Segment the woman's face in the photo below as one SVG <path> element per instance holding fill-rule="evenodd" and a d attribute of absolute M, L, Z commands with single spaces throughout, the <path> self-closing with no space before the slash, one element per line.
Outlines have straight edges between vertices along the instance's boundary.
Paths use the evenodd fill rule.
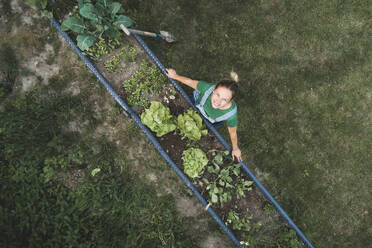
<path fill-rule="evenodd" d="M 212 105 L 213 108 L 222 109 L 226 107 L 230 104 L 232 96 L 232 92 L 228 89 L 221 86 L 215 89 L 214 88 L 213 94 L 211 99 Z"/>

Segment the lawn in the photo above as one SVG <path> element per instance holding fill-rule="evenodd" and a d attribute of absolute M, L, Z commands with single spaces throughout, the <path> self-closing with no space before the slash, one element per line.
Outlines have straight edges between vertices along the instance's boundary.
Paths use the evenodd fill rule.
<path fill-rule="evenodd" d="M 135 28 L 150 31 L 167 30 L 177 37 L 177 43 L 170 44 L 157 40 L 145 39 L 166 66 L 175 68 L 179 73 L 193 78 L 214 82 L 227 77 L 230 70 L 234 69 L 241 77 L 240 90 L 236 100 L 239 107 L 239 143 L 246 162 L 294 221 L 316 247 L 367 247 L 372 241 L 372 207 L 372 169 L 371 165 L 372 131 L 370 110 L 372 94 L 371 27 L 372 1 L 244 1 L 240 0 L 214 1 L 208 0 L 146 1 L 120 0 L 133 20 Z M 124 137 L 149 156 L 145 164 L 147 168 L 155 167 L 152 163 L 152 156 L 161 163 L 155 152 L 139 138 L 138 130 L 123 120 L 120 113 L 98 107 L 102 100 L 109 97 L 91 74 L 71 57 L 55 61 L 54 56 L 47 56 L 45 62 L 59 64 L 64 71 L 48 80 L 52 89 L 44 89 L 43 93 L 52 95 L 60 112 L 57 117 L 65 126 L 61 127 L 51 123 L 47 135 L 66 133 L 66 126 L 75 131 L 85 130 L 84 134 L 95 133 L 94 139 L 104 136 L 109 139 L 114 135 L 107 134 L 97 135 L 98 130 L 106 130 L 103 124 L 109 122 L 120 131 L 115 141 Z M 12 71 L 12 78 L 16 72 L 22 77 L 31 78 L 38 83 L 44 82 L 42 76 L 29 69 L 38 66 L 31 58 L 44 51 L 47 43 L 51 43 L 53 54 L 60 54 L 63 46 L 47 20 L 39 21 L 32 25 L 19 25 L 25 20 L 21 11 L 7 17 L 11 23 L 0 26 L 2 53 L 12 55 L 12 46 L 19 60 L 9 61 L 14 64 L 19 63 L 19 71 Z M 91 170 L 103 165 L 93 161 L 121 164 L 111 158 L 87 156 L 83 163 L 91 163 Z M 53 170 L 46 169 L 41 179 L 31 172 L 31 178 L 40 184 L 49 184 L 48 178 L 53 178 Z M 164 234 L 185 239 L 181 229 L 173 229 L 161 221 Z M 43 146 L 38 147 L 41 159 L 58 153 L 52 143 L 43 150 Z M 36 99 L 31 97 L 18 100 L 14 107 L 19 109 L 26 117 L 29 113 L 21 109 Z M 111 149 L 112 141 L 101 140 L 102 146 L 91 148 L 100 155 Z M 70 138 L 78 133 L 69 133 L 64 140 L 66 155 L 75 153 Z M 1 163 L 12 156 L 12 143 L 7 142 L 7 151 L 1 150 Z M 156 199 L 146 194 L 143 198 L 133 194 L 134 199 L 152 199 L 161 206 L 168 198 Z M 113 189 L 96 189 L 93 181 L 86 190 L 96 190 L 104 195 Z M 85 102 L 70 94 L 63 96 L 54 92 L 79 92 Z M 131 159 L 129 154 L 126 161 L 135 165 L 143 165 L 139 158 Z M 182 222 L 171 209 L 167 218 Z M 93 140 L 81 139 L 81 147 L 89 146 Z M 46 131 L 29 121 L 36 133 Z M 72 241 L 76 241 L 73 229 L 66 229 Z M 3 3 L 3 16 L 8 15 L 5 9 L 11 8 L 10 4 Z M 71 85 L 66 90 L 67 84 L 78 84 L 79 91 L 75 91 Z M 16 180 L 26 180 L 25 174 L 17 174 Z M 7 92 L 7 86 L 0 93 L 0 101 Z M 139 185 L 138 189 L 148 193 L 148 187 Z M 0 104 L 0 114 L 4 117 L 4 104 Z M 2 165 L 2 175 L 11 174 Z M 13 182 L 9 187 L 15 190 L 20 186 Z M 86 223 L 97 223 L 94 218 L 87 218 Z M 119 205 L 120 199 L 111 205 L 115 210 Z M 154 170 L 164 171 L 164 164 Z M 169 243 L 174 244 L 177 240 L 170 237 Z M 112 156 L 117 156 L 116 150 L 112 148 Z M 35 210 L 25 203 L 25 209 Z M 79 118 L 76 122 L 69 122 L 72 118 Z M 85 148 L 84 153 L 89 154 L 90 148 Z M 98 200 L 98 208 L 105 209 Z M 41 106 L 37 100 L 32 106 Z M 22 157 L 21 161 L 28 161 L 28 157 Z M 18 163 L 21 169 L 27 164 Z M 102 213 L 93 211 L 91 216 Z M 46 66 L 40 61 L 39 68 Z M 3 199 L 12 195 L 3 194 Z M 31 194 L 27 199 L 35 200 Z M 227 132 L 221 130 L 227 139 Z M 93 234 L 81 229 L 87 235 Z M 41 222 L 48 226 L 50 222 Z M 13 242 L 20 242 L 13 237 Z"/>
<path fill-rule="evenodd" d="M 179 73 L 193 78 L 214 82 L 227 77 L 230 70 L 234 69 L 241 77 L 240 92 L 237 98 L 240 120 L 238 133 L 245 160 L 250 168 L 255 171 L 264 184 L 316 247 L 367 247 L 372 241 L 371 217 L 372 183 L 371 151 L 372 147 L 371 104 L 372 91 L 371 86 L 371 25 L 372 3 L 367 1 L 173 1 L 122 1 L 135 21 L 135 28 L 152 31 L 167 30 L 177 37 L 178 43 L 169 44 L 156 40 L 146 39 L 155 52 L 167 66 L 175 68 Z"/>

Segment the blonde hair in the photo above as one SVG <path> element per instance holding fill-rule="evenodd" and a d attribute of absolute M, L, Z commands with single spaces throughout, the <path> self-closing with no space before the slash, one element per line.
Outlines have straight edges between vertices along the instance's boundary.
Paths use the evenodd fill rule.
<path fill-rule="evenodd" d="M 235 82 L 236 83 L 240 82 L 239 81 L 239 78 L 237 73 L 232 70 L 230 73 L 230 76 L 231 80 Z"/>

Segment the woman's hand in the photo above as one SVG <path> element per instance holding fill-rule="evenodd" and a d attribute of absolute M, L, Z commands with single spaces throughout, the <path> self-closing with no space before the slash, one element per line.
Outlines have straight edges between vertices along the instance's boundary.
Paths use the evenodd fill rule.
<path fill-rule="evenodd" d="M 236 158 L 238 162 L 241 162 L 242 160 L 241 156 L 241 152 L 239 148 L 235 148 L 237 149 L 232 150 L 232 158 L 235 162 L 234 156 Z"/>
<path fill-rule="evenodd" d="M 232 145 L 232 157 L 233 161 L 235 156 L 238 161 L 238 162 L 242 161 L 241 154 L 241 152 L 238 146 L 237 129 L 237 127 L 228 127 L 228 130 L 229 132 Z"/>
<path fill-rule="evenodd" d="M 174 69 L 170 68 L 165 70 L 167 71 L 167 74 L 166 75 L 170 78 L 175 79 L 175 78 L 177 75 L 176 71 Z"/>

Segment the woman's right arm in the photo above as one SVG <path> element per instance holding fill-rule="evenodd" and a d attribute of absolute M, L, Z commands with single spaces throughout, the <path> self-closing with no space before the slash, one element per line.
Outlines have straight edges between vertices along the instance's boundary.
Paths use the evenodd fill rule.
<path fill-rule="evenodd" d="M 197 87 L 198 81 L 196 80 L 191 79 L 177 74 L 175 70 L 170 68 L 171 69 L 165 69 L 167 70 L 167 74 L 166 75 L 170 78 L 174 79 L 188 86 L 194 88 L 192 89 L 197 89 Z"/>

